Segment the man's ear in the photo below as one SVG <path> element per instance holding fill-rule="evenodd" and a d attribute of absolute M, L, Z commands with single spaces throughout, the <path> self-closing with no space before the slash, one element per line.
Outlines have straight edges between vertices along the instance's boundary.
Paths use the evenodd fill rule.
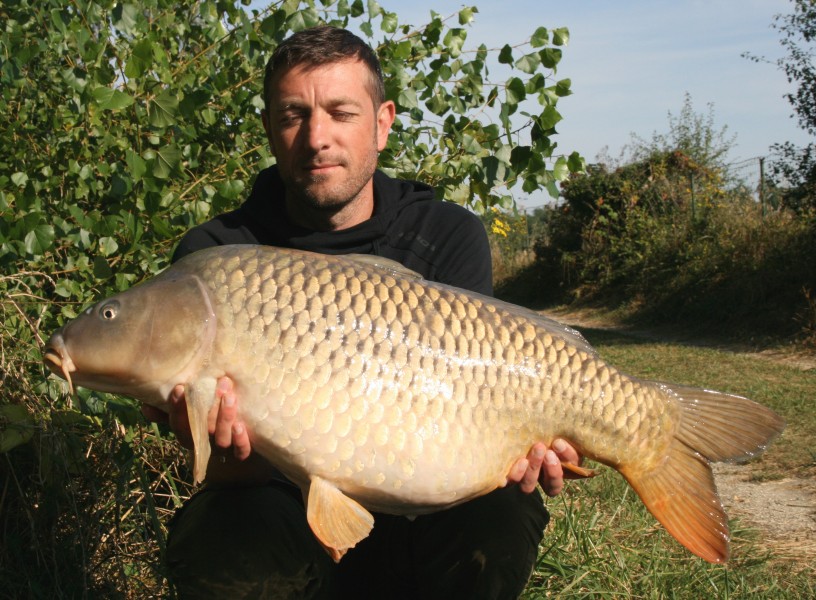
<path fill-rule="evenodd" d="M 378 151 L 384 150 L 386 146 L 391 127 L 395 119 L 396 110 L 395 103 L 389 100 L 382 103 L 377 111 L 376 119 L 377 125 L 377 145 Z"/>
<path fill-rule="evenodd" d="M 261 114 L 261 118 L 262 122 L 266 135 L 269 147 L 271 152 L 273 156 L 277 156 L 273 142 L 270 119 L 268 114 L 266 110 L 262 108 Z"/>

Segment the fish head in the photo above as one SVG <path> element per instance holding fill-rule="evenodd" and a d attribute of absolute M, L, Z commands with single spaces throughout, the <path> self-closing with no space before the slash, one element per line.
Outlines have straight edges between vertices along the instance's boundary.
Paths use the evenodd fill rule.
<path fill-rule="evenodd" d="M 163 275 L 94 304 L 54 333 L 44 347 L 43 361 L 51 371 L 67 380 L 72 394 L 74 385 L 100 391 L 118 393 L 139 399 L 160 409 L 167 405 L 169 393 L 176 384 L 185 384 L 201 365 L 211 346 L 215 331 L 215 317 L 206 288 L 195 275 L 164 272 Z"/>

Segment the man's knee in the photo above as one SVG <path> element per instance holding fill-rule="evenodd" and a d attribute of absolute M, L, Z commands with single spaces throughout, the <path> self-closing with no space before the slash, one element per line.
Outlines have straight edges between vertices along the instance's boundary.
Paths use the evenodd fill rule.
<path fill-rule="evenodd" d="M 315 598 L 330 597 L 333 585 L 335 565 L 313 537 L 306 521 L 304 509 L 296 495 L 275 485 L 239 488 L 223 488 L 202 491 L 187 502 L 170 524 L 166 561 L 170 577 L 181 598 Z"/>

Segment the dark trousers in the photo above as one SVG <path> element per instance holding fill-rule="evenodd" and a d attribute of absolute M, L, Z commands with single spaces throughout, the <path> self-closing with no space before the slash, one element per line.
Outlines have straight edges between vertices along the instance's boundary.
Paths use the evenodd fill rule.
<path fill-rule="evenodd" d="M 373 532 L 335 565 L 310 532 L 299 490 L 287 484 L 275 483 L 259 487 L 207 489 L 192 497 L 172 520 L 167 551 L 167 563 L 170 576 L 182 599 L 292 598 L 363 599 L 516 599 L 524 589 L 536 560 L 538 547 L 549 518 L 539 493 L 523 494 L 516 486 L 500 489 L 463 505 L 411 520 L 401 516 L 376 514 Z"/>

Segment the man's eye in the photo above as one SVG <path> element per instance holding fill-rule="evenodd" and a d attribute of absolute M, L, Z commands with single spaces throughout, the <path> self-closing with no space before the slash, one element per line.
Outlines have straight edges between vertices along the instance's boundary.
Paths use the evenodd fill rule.
<path fill-rule="evenodd" d="M 342 121 L 347 121 L 353 119 L 356 115 L 353 113 L 342 111 L 335 111 L 332 115 L 335 120 Z"/>
<path fill-rule="evenodd" d="M 281 126 L 289 126 L 293 125 L 297 123 L 302 119 L 302 115 L 298 114 L 286 114 L 281 116 L 279 122 Z"/>

